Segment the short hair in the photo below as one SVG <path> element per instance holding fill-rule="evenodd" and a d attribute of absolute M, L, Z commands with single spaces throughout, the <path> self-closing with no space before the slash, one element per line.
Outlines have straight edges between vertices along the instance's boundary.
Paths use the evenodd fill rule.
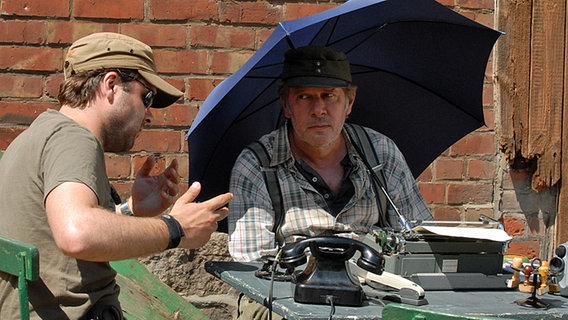
<path fill-rule="evenodd" d="M 106 73 L 117 69 L 106 69 L 102 68 L 95 70 L 91 70 L 74 74 L 66 79 L 61 83 L 58 98 L 60 104 L 73 108 L 83 109 L 95 99 L 96 93 L 101 80 Z M 123 88 L 126 92 L 130 90 L 129 83 L 135 79 L 131 77 L 123 77 L 122 74 L 136 74 L 137 70 L 125 69 L 120 69 L 119 75 L 123 83 Z"/>

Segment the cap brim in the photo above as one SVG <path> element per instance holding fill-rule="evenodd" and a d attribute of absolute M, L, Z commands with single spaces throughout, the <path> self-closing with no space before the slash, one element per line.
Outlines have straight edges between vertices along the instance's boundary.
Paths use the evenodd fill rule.
<path fill-rule="evenodd" d="M 313 87 L 336 88 L 345 88 L 349 87 L 350 83 L 344 80 L 332 78 L 324 77 L 295 77 L 284 80 L 285 84 L 290 87 Z"/>
<path fill-rule="evenodd" d="M 139 74 L 149 83 L 154 86 L 157 90 L 156 96 L 152 105 L 153 108 L 164 108 L 176 102 L 179 98 L 183 96 L 183 92 L 180 91 L 157 75 L 143 70 L 138 70 Z"/>

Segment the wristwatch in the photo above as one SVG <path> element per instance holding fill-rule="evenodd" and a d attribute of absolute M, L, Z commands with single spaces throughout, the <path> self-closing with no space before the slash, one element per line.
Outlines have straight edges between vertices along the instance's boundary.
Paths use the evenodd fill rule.
<path fill-rule="evenodd" d="M 175 248 L 180 244 L 181 238 L 185 235 L 183 229 L 180 224 L 175 218 L 167 214 L 165 214 L 160 216 L 160 217 L 166 224 L 168 228 L 170 238 L 169 239 L 168 247 L 165 249 L 170 249 Z"/>
<path fill-rule="evenodd" d="M 133 216 L 133 212 L 132 212 L 128 203 L 128 201 L 126 201 L 119 205 L 120 212 L 124 215 L 131 216 Z"/>

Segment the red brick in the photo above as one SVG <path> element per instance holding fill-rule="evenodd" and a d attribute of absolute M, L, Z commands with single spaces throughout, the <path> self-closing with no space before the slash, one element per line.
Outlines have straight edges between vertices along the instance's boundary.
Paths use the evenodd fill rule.
<path fill-rule="evenodd" d="M 154 155 L 155 163 L 149 175 L 158 175 L 162 173 L 170 162 L 166 163 L 166 156 L 164 155 L 155 153 Z M 136 155 L 133 159 L 133 171 L 132 175 L 134 179 L 138 173 L 140 169 L 146 161 L 150 155 Z"/>
<path fill-rule="evenodd" d="M 213 52 L 212 55 L 211 72 L 216 73 L 220 73 L 231 74 L 238 70 L 242 66 L 249 60 L 253 53 L 247 52 Z"/>
<path fill-rule="evenodd" d="M 457 9 L 459 10 L 454 10 L 458 13 L 464 16 L 469 19 L 474 20 L 475 20 L 475 12 L 471 11 L 466 11 L 462 9 Z"/>
<path fill-rule="evenodd" d="M 495 28 L 495 17 L 493 12 L 486 12 L 480 11 L 482 12 L 476 12 L 476 15 L 474 20 L 479 23 L 490 28 Z"/>
<path fill-rule="evenodd" d="M 6 149 L 13 140 L 21 133 L 25 130 L 25 127 L 4 127 L 0 126 L 0 150 L 6 150 Z M 0 122 L 2 122 L 2 119 L 0 119 Z"/>
<path fill-rule="evenodd" d="M 159 72 L 163 73 L 178 74 L 183 74 L 196 73 L 205 74 L 208 69 L 208 57 L 207 51 L 203 50 L 180 51 L 164 50 L 158 50 L 154 50 L 155 61 Z"/>
<path fill-rule="evenodd" d="M 0 47 L 0 69 L 30 71 L 58 71 L 62 70 L 62 66 L 63 56 L 62 49 L 53 48 L 23 47 Z"/>
<path fill-rule="evenodd" d="M 215 79 L 207 78 L 188 78 L 188 84 L 189 82 L 187 98 L 190 100 L 199 100 L 204 101 L 211 92 L 223 79 L 219 78 L 213 78 Z"/>
<path fill-rule="evenodd" d="M 493 133 L 485 132 L 481 133 L 475 132 L 466 136 L 450 147 L 450 154 L 453 156 L 476 155 L 493 155 L 496 153 L 495 138 Z"/>
<path fill-rule="evenodd" d="M 274 28 L 261 28 L 257 29 L 257 37 L 258 41 L 257 45 L 255 49 L 259 49 L 269 37 L 273 32 Z"/>
<path fill-rule="evenodd" d="M 219 20 L 223 22 L 227 21 L 235 23 L 253 23 L 276 24 L 283 20 L 282 6 L 274 6 L 267 2 L 261 1 L 256 2 L 222 2 L 220 9 L 220 15 Z"/>
<path fill-rule="evenodd" d="M 485 125 L 477 129 L 477 131 L 483 132 L 484 131 L 494 131 L 495 129 L 495 113 L 493 109 L 494 108 L 484 108 L 483 112 L 484 114 Z"/>
<path fill-rule="evenodd" d="M 284 16 L 284 20 L 291 20 L 300 18 L 315 14 L 332 8 L 337 6 L 337 4 L 325 4 L 317 3 L 319 4 L 301 3 L 284 3 L 284 9 L 285 13 Z"/>
<path fill-rule="evenodd" d="M 539 257 L 540 251 L 539 246 L 540 244 L 538 240 L 517 240 L 514 238 L 509 244 L 507 252 L 509 254 L 517 254 L 524 255 L 531 259 L 535 257 Z"/>
<path fill-rule="evenodd" d="M 181 149 L 182 138 L 179 130 L 143 130 L 139 135 L 131 151 L 134 152 L 156 152 L 160 153 L 167 152 L 179 152 Z"/>
<path fill-rule="evenodd" d="M 493 161 L 488 161 L 475 159 L 471 159 L 467 161 L 467 169 L 469 178 L 475 180 L 486 180 L 493 179 L 495 175 L 496 165 Z"/>
<path fill-rule="evenodd" d="M 58 96 L 61 83 L 64 81 L 64 77 L 62 74 L 58 73 L 59 74 L 53 74 L 46 77 L 45 87 L 45 91 L 48 97 L 55 99 L 57 99 Z"/>
<path fill-rule="evenodd" d="M 153 126 L 162 127 L 177 127 L 188 128 L 193 118 L 189 105 L 179 104 L 175 104 L 165 108 L 161 109 L 157 109 L 151 110 L 155 120 L 152 124 L 152 128 Z"/>
<path fill-rule="evenodd" d="M 502 188 L 508 190 L 514 189 L 523 192 L 530 192 L 531 188 L 530 179 L 532 175 L 532 171 L 525 169 L 516 169 L 510 168 L 503 173 L 503 181 Z"/>
<path fill-rule="evenodd" d="M 38 98 L 42 96 L 42 76 L 16 75 L 0 74 L 0 98 L 10 97 L 15 98 Z"/>
<path fill-rule="evenodd" d="M 183 180 L 189 178 L 189 157 L 187 153 L 182 153 L 184 154 L 179 154 L 167 155 L 166 158 L 167 163 L 170 164 L 175 158 L 178 162 L 178 174 L 181 176 L 179 177 Z"/>
<path fill-rule="evenodd" d="M 449 184 L 447 191 L 447 204 L 483 203 L 493 203 L 493 186 L 490 184 L 457 183 L 454 184 Z"/>
<path fill-rule="evenodd" d="M 218 21 L 218 8 L 215 0 L 193 0 L 189 2 L 185 0 L 170 0 L 166 1 L 160 0 L 150 0 L 150 18 L 154 20 L 177 20 Z"/>
<path fill-rule="evenodd" d="M 46 42 L 45 36 L 46 32 L 45 21 L 33 21 L 11 20 L 3 20 L 0 24 L 0 39 L 5 43 L 24 44 L 42 44 Z"/>
<path fill-rule="evenodd" d="M 182 153 L 188 154 L 188 144 L 186 139 L 184 139 L 183 144 Z M 183 131 L 183 136 L 186 137 L 188 132 L 189 132 L 189 129 Z"/>
<path fill-rule="evenodd" d="M 455 1 L 457 0 L 436 0 L 437 2 L 446 6 L 455 6 Z"/>
<path fill-rule="evenodd" d="M 453 159 L 449 158 L 447 159 L 443 158 L 439 158 L 434 165 L 434 172 L 436 180 L 462 180 L 464 176 L 464 161 L 460 159 Z"/>
<path fill-rule="evenodd" d="M 461 219 L 461 214 L 459 208 L 446 206 L 442 206 L 444 207 L 437 207 L 432 210 L 431 209 L 434 219 L 434 220 L 443 221 L 460 221 Z"/>
<path fill-rule="evenodd" d="M 255 36 L 254 29 L 246 27 L 231 27 L 207 25 L 195 25 L 191 27 L 191 38 L 190 42 L 192 46 L 198 46 L 224 48 L 234 48 L 255 49 Z"/>
<path fill-rule="evenodd" d="M 135 38 L 147 44 L 153 48 L 156 47 L 185 48 L 188 44 L 188 40 L 187 42 L 189 32 L 188 27 L 184 25 L 167 25 L 145 24 L 139 24 L 125 23 L 120 26 L 121 33 Z"/>
<path fill-rule="evenodd" d="M 490 106 L 494 105 L 494 101 L 495 102 L 493 94 L 494 94 L 493 89 L 493 85 L 491 84 L 486 84 L 483 86 L 482 97 L 482 104 L 485 106 Z"/>
<path fill-rule="evenodd" d="M 432 165 L 430 165 L 417 177 L 416 181 L 419 182 L 431 182 L 433 178 L 432 169 Z"/>
<path fill-rule="evenodd" d="M 47 42 L 52 43 L 65 44 L 69 45 L 78 39 L 96 32 L 118 32 L 118 25 L 112 24 L 90 22 L 64 21 L 47 21 Z"/>
<path fill-rule="evenodd" d="M 510 212 L 514 213 L 519 212 L 533 212 L 533 210 L 539 210 L 538 206 L 537 204 L 538 200 L 536 195 L 530 193 L 526 194 L 512 190 L 505 190 L 501 192 L 501 197 L 499 205 L 499 209 L 503 212 Z"/>
<path fill-rule="evenodd" d="M 523 215 L 516 215 L 512 216 L 504 216 L 503 221 L 504 226 L 506 231 L 508 235 L 513 236 L 521 236 L 525 234 L 525 231 L 527 222 Z"/>
<path fill-rule="evenodd" d="M 128 179 L 132 177 L 131 172 L 131 160 L 130 155 L 120 155 L 108 153 L 105 156 L 106 170 L 107 174 L 110 179 Z"/>
<path fill-rule="evenodd" d="M 61 17 L 69 17 L 69 7 L 70 1 L 66 0 L 35 1 L 23 0 L 4 0 L 1 2 L 2 14 L 5 15 L 28 16 Z"/>
<path fill-rule="evenodd" d="M 444 204 L 446 195 L 446 185 L 438 183 L 419 183 L 418 185 L 421 193 L 423 196 L 427 204 Z"/>
<path fill-rule="evenodd" d="M 458 5 L 463 8 L 478 9 L 494 9 L 494 1 L 492 0 L 457 0 L 457 5 Z"/>
<path fill-rule="evenodd" d="M 115 19 L 144 19 L 144 0 L 99 0 L 95 1 L 89 0 L 75 0 L 73 7 L 73 16 L 81 18 L 107 18 L 111 17 Z"/>
<path fill-rule="evenodd" d="M 0 101 L 0 123 L 5 124 L 28 125 L 42 112 L 49 108 L 58 109 L 58 104 L 55 102 L 52 103 L 48 102 L 32 102 L 10 101 Z"/>
<path fill-rule="evenodd" d="M 462 208 L 464 211 L 463 216 L 465 221 L 479 221 L 480 215 L 484 215 L 491 218 L 493 217 L 493 207 L 468 207 L 470 206 Z"/>

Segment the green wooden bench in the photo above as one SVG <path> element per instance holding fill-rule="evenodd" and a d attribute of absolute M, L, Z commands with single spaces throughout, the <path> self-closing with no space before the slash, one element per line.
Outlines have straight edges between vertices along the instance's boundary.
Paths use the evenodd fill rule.
<path fill-rule="evenodd" d="M 125 317 L 129 320 L 169 319 L 184 320 L 182 319 L 209 320 L 207 316 L 172 289 L 159 280 L 159 278 L 150 272 L 136 259 L 130 259 L 121 261 L 114 261 L 110 264 L 118 273 L 116 280 L 121 288 L 119 298 Z"/>
<path fill-rule="evenodd" d="M 117 282 L 121 288 L 119 298 L 125 317 L 129 320 L 168 319 L 176 319 L 209 320 L 207 316 L 190 303 L 185 300 L 171 288 L 161 282 L 155 275 L 150 272 L 136 259 L 111 262 L 111 266 L 117 271 Z M 0 236 L 0 271 L 13 275 L 18 277 L 18 288 L 20 308 L 20 318 L 24 320 L 29 319 L 29 309 L 27 285 L 29 281 L 35 281 L 39 279 L 39 253 L 36 247 L 22 242 Z"/>
<path fill-rule="evenodd" d="M 16 240 L 5 238 L 0 236 L 0 271 L 13 275 L 18 277 L 18 288 L 20 311 L 20 318 L 25 320 L 29 319 L 29 309 L 27 283 L 29 281 L 35 281 L 39 279 L 39 254 L 36 247 Z"/>

